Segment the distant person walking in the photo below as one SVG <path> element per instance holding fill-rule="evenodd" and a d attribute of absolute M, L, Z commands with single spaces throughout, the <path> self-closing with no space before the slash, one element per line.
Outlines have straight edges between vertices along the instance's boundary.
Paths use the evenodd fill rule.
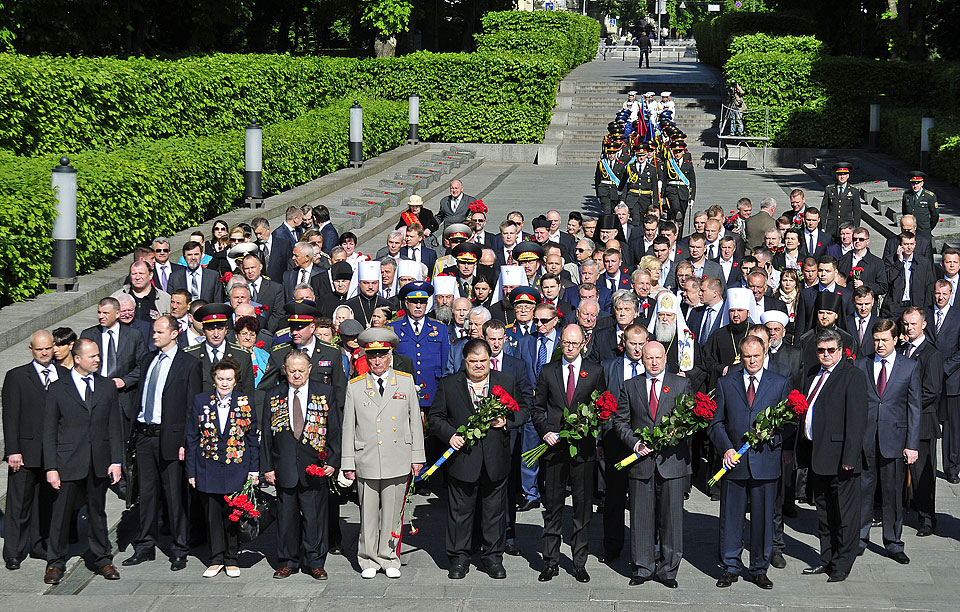
<path fill-rule="evenodd" d="M 652 43 L 648 32 L 643 32 L 639 38 L 637 43 L 639 47 L 639 62 L 638 67 L 643 68 L 645 62 L 647 68 L 650 68 L 649 58 L 652 47 Z"/>

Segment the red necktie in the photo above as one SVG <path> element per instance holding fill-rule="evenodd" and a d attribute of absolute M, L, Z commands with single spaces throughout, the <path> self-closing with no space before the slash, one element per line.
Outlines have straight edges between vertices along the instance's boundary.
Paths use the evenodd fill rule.
<path fill-rule="evenodd" d="M 656 387 L 658 380 L 656 378 L 651 379 L 649 405 L 651 417 L 655 422 L 656 418 L 656 415 L 658 407 L 658 400 L 656 391 Z"/>
<path fill-rule="evenodd" d="M 576 379 L 573 364 L 569 364 L 568 367 L 569 372 L 567 382 L 566 396 L 568 405 L 572 405 L 576 384 Z"/>
<path fill-rule="evenodd" d="M 492 369 L 496 371 L 499 371 L 498 364 L 498 359 L 496 358 L 492 358 L 491 361 L 492 365 Z"/>
<path fill-rule="evenodd" d="M 756 391 L 755 388 L 755 377 L 750 375 L 749 380 L 749 386 L 747 392 L 748 405 L 752 408 L 755 398 Z"/>
<path fill-rule="evenodd" d="M 881 359 L 881 371 L 878 379 L 877 386 L 878 396 L 882 398 L 884 393 L 887 382 L 886 359 Z"/>

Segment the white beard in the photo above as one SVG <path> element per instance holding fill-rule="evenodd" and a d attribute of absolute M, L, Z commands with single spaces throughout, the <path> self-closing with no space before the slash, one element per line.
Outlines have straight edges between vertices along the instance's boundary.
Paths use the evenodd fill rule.
<path fill-rule="evenodd" d="M 666 345 L 673 341 L 676 334 L 676 324 L 668 325 L 664 325 L 658 319 L 655 324 L 654 335 L 656 341 Z"/>

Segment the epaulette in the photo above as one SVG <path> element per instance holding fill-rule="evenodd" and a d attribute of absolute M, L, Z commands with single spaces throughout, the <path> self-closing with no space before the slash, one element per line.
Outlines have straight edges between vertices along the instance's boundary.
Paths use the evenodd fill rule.
<path fill-rule="evenodd" d="M 248 353 L 248 354 L 252 354 L 252 351 L 241 345 L 237 343 L 231 342 L 228 341 L 227 343 L 230 348 Z"/>
<path fill-rule="evenodd" d="M 365 379 L 365 375 L 360 375 L 351 379 L 349 382 L 352 383 L 364 380 Z"/>
<path fill-rule="evenodd" d="M 337 349 L 340 349 L 336 345 L 317 338 L 317 344 L 325 345 L 325 346 Z"/>
<path fill-rule="evenodd" d="M 272 347 L 271 351 L 276 351 L 282 349 L 286 349 L 290 348 L 290 347 L 289 343 L 284 342 L 286 343 L 281 343 L 276 345 Z"/>
<path fill-rule="evenodd" d="M 410 377 L 410 378 L 414 377 L 410 373 L 398 370 L 394 370 L 395 374 L 399 376 Z"/>

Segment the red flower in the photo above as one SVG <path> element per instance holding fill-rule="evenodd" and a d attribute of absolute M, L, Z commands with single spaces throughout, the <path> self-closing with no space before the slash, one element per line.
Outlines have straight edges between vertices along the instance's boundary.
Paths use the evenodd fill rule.
<path fill-rule="evenodd" d="M 519 404 L 514 400 L 510 394 L 499 385 L 495 385 L 491 392 L 507 409 L 513 412 L 519 411 Z"/>
<path fill-rule="evenodd" d="M 799 418 L 808 410 L 808 402 L 806 397 L 797 390 L 792 390 L 788 396 L 787 401 L 788 406 Z"/>
<path fill-rule="evenodd" d="M 734 261 L 731 266 L 735 268 L 738 267 L 738 263 Z"/>
<path fill-rule="evenodd" d="M 405 317 L 406 315 L 406 313 L 404 309 L 401 309 L 397 311 L 397 315 L 395 315 L 399 318 Z"/>
<path fill-rule="evenodd" d="M 232 273 L 228 271 L 223 275 L 221 276 L 219 280 L 220 282 L 225 284 L 225 283 L 229 282 L 233 275 Z"/>
<path fill-rule="evenodd" d="M 663 393 L 669 393 L 670 390 L 669 387 L 664 386 L 662 390 Z"/>
<path fill-rule="evenodd" d="M 263 313 L 263 311 L 268 307 L 264 306 L 256 306 L 255 309 L 255 314 L 259 316 Z"/>
<path fill-rule="evenodd" d="M 324 450 L 318 452 L 318 458 L 320 461 L 324 461 L 327 457 L 327 452 Z"/>
<path fill-rule="evenodd" d="M 477 213 L 477 212 L 486 214 L 488 212 L 488 208 L 481 199 L 477 199 L 468 205 L 468 210 L 472 213 Z"/>
<path fill-rule="evenodd" d="M 598 417 L 602 420 L 609 420 L 617 411 L 617 399 L 608 391 L 604 391 L 598 398 L 596 403 L 599 413 Z"/>
<path fill-rule="evenodd" d="M 260 348 L 264 348 L 265 346 L 265 341 L 262 340 L 255 343 L 255 347 Z"/>
<path fill-rule="evenodd" d="M 650 306 L 649 302 L 644 302 L 643 306 L 642 304 L 642 309 L 644 309 L 645 310 L 650 308 Z"/>
<path fill-rule="evenodd" d="M 850 348 L 846 348 L 845 350 L 845 354 L 846 358 L 850 361 L 855 361 L 856 357 L 856 355 L 852 352 Z"/>
<path fill-rule="evenodd" d="M 712 420 L 717 408 L 716 402 L 708 395 L 699 391 L 695 396 L 694 414 L 698 417 L 705 420 Z"/>
<path fill-rule="evenodd" d="M 581 371 L 580 373 L 580 377 L 582 378 L 586 378 L 588 375 L 588 373 L 584 371 Z"/>

